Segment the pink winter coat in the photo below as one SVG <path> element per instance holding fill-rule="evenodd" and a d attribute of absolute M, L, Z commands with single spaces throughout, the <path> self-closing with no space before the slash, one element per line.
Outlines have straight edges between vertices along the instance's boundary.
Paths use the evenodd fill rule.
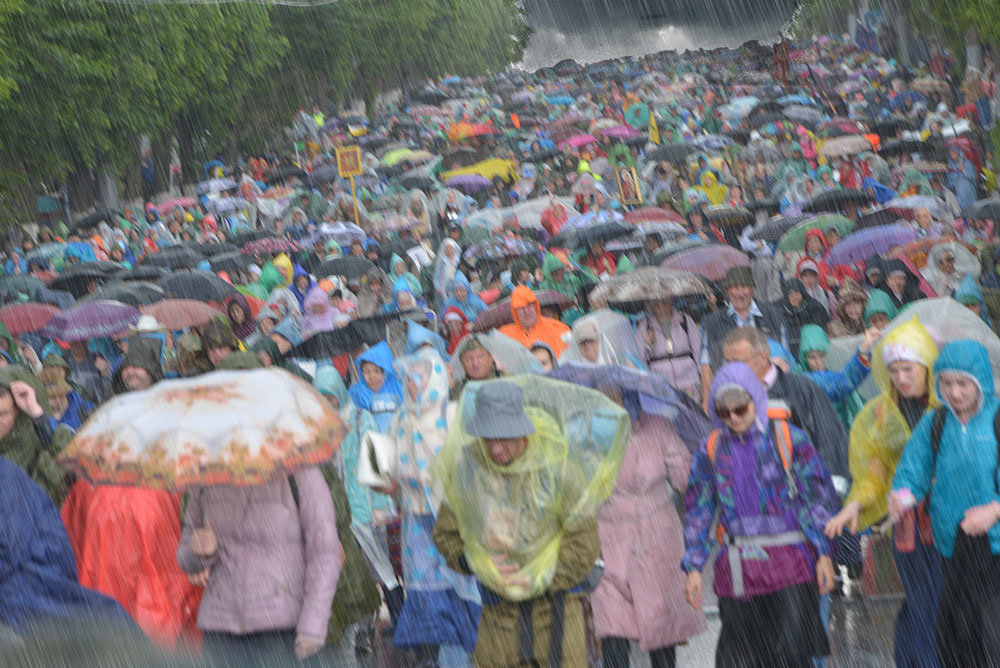
<path fill-rule="evenodd" d="M 703 616 L 688 605 L 684 596 L 685 574 L 679 569 L 684 550 L 682 525 L 669 493 L 667 481 L 682 497 L 687 484 L 691 456 L 667 419 L 644 412 L 633 425 L 633 431 L 613 494 L 598 510 L 598 526 L 605 568 L 603 579 L 592 595 L 595 630 L 598 638 L 615 637 L 637 639 L 642 650 L 648 651 L 681 643 L 706 629 Z"/>
<path fill-rule="evenodd" d="M 294 475 L 300 501 L 297 505 L 287 478 L 283 477 L 267 485 L 244 487 L 210 487 L 190 490 L 177 557 L 181 569 L 192 574 L 211 568 L 198 616 L 198 628 L 202 630 L 241 634 L 263 631 L 295 629 L 296 633 L 320 642 L 326 638 L 332 603 L 341 569 L 339 544 L 331 495 L 321 472 L 313 466 Z M 194 529 L 205 527 L 206 521 L 217 536 L 218 554 L 206 560 L 195 555 L 191 549 L 191 534 Z"/>

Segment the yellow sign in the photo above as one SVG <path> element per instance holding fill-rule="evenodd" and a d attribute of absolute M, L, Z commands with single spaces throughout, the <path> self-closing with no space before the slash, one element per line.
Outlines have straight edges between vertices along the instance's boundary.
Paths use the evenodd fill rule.
<path fill-rule="evenodd" d="M 336 151 L 336 155 L 338 171 L 341 177 L 352 177 L 362 175 L 363 169 L 360 147 L 356 146 L 340 147 Z"/>

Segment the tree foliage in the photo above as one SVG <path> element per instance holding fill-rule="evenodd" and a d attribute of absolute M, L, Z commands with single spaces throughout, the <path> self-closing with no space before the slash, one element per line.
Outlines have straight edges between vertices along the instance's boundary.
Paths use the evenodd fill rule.
<path fill-rule="evenodd" d="M 499 70 L 520 59 L 529 34 L 518 0 L 350 0 L 304 8 L 251 3 L 195 4 L 102 3 L 91 0 L 3 0 L 0 4 L 0 190 L 0 194 L 37 189 L 37 185 L 101 166 L 118 172 L 135 163 L 139 136 L 180 138 L 182 158 L 193 163 L 208 155 L 235 151 L 276 133 L 300 105 L 363 99 L 370 102 L 381 91 L 447 73 L 466 75 Z M 197 173 L 196 164 L 184 164 L 186 173 Z"/>

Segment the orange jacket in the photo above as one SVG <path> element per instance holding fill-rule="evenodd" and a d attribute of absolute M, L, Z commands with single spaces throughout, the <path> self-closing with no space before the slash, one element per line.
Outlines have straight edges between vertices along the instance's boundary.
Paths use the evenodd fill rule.
<path fill-rule="evenodd" d="M 540 341 L 551 348 L 557 359 L 568 345 L 562 338 L 564 334 L 570 332 L 570 328 L 558 320 L 542 316 L 538 300 L 530 288 L 523 286 L 517 286 L 513 291 L 510 300 L 513 322 L 500 328 L 500 332 L 529 348 L 535 343 Z M 517 309 L 533 304 L 538 314 L 537 320 L 533 328 L 527 329 L 521 324 L 517 313 Z"/>

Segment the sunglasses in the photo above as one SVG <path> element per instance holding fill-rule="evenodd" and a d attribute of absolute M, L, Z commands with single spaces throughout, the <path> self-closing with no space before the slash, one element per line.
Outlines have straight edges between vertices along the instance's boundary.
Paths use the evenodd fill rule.
<path fill-rule="evenodd" d="M 740 418 L 744 417 L 748 413 L 750 406 L 749 402 L 743 405 L 731 408 L 717 408 L 716 411 L 717 416 L 722 420 L 726 420 L 733 416 Z"/>

